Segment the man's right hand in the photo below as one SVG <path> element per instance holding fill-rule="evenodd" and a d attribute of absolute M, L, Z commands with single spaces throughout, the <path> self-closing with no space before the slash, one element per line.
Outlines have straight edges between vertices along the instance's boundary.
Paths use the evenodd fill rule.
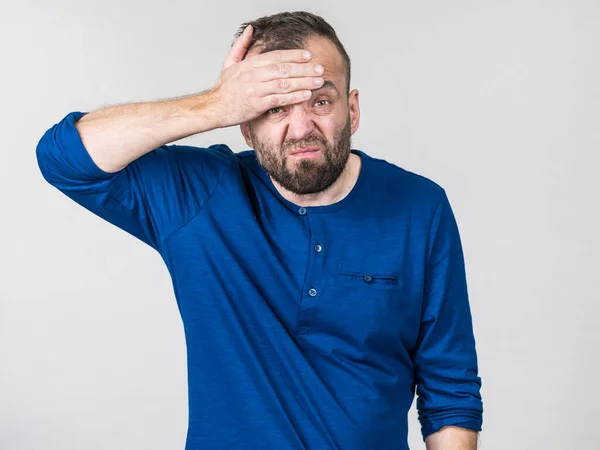
<path fill-rule="evenodd" d="M 304 50 L 278 50 L 256 55 L 243 59 L 252 38 L 252 27 L 248 26 L 235 42 L 224 64 L 219 78 L 212 90 L 214 101 L 212 105 L 219 113 L 219 127 L 226 127 L 240 124 L 254 119 L 270 109 L 306 101 L 312 96 L 312 90 L 320 88 L 324 80 L 320 76 L 323 72 L 323 67 L 310 63 L 311 56 Z"/>

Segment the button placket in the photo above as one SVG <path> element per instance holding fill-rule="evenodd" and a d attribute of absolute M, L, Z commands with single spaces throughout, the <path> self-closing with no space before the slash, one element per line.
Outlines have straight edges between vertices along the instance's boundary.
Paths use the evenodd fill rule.
<path fill-rule="evenodd" d="M 305 218 L 307 227 L 309 234 L 309 260 L 298 318 L 298 333 L 302 334 L 310 330 L 316 317 L 316 313 L 319 307 L 319 302 L 323 300 L 321 297 L 325 294 L 323 284 L 324 244 L 322 240 L 323 236 L 323 225 L 320 214 L 309 214 L 309 208 L 303 207 L 298 207 L 297 211 L 298 215 Z"/>

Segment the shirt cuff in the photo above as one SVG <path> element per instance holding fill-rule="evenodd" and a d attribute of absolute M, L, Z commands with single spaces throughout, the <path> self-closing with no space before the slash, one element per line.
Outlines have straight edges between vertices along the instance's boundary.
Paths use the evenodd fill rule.
<path fill-rule="evenodd" d="M 430 435 L 438 431 L 445 426 L 454 426 L 469 429 L 478 432 L 482 430 L 482 421 L 481 417 L 477 418 L 471 417 L 458 417 L 453 417 L 435 421 L 428 421 L 422 424 L 422 435 L 424 440 Z"/>

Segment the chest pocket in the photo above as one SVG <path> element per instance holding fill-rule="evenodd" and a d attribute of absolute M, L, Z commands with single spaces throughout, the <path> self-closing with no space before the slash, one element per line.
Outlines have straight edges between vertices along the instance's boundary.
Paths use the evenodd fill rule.
<path fill-rule="evenodd" d="M 315 304 L 315 325 L 323 333 L 342 337 L 343 340 L 373 347 L 389 347 L 391 342 L 396 342 L 403 305 L 403 289 L 400 273 L 386 268 L 375 269 L 376 265 L 371 265 L 355 261 L 350 265 L 342 263 L 331 270 L 326 291 L 323 298 Z"/>

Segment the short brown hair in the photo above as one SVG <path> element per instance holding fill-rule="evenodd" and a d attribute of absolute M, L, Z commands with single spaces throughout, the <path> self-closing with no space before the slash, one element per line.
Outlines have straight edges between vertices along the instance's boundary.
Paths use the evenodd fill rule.
<path fill-rule="evenodd" d="M 259 18 L 241 25 L 235 36 L 239 37 L 248 25 L 252 25 L 253 29 L 252 39 L 248 51 L 259 44 L 261 53 L 277 50 L 282 50 L 303 48 L 309 38 L 317 36 L 324 37 L 334 44 L 342 57 L 346 70 L 347 93 L 350 93 L 350 74 L 351 66 L 350 59 L 344 47 L 338 38 L 334 29 L 320 16 L 304 11 L 297 11 L 293 12 L 284 12 Z"/>

